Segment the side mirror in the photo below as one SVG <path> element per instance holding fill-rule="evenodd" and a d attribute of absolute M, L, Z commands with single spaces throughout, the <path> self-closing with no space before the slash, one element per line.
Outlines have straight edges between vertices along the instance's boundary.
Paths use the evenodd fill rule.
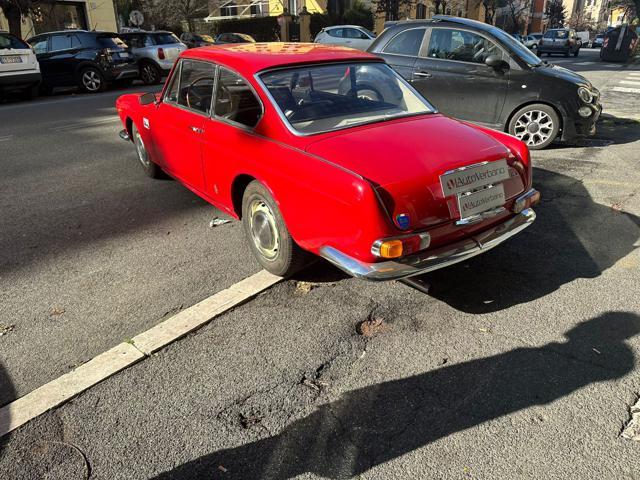
<path fill-rule="evenodd" d="M 149 92 L 144 94 L 139 97 L 139 103 L 142 105 L 146 105 L 151 104 L 156 102 L 156 97 L 154 93 Z"/>
<path fill-rule="evenodd" d="M 488 66 L 497 70 L 502 70 L 507 69 L 509 68 L 509 64 L 496 55 L 489 55 L 485 60 L 485 64 Z"/>

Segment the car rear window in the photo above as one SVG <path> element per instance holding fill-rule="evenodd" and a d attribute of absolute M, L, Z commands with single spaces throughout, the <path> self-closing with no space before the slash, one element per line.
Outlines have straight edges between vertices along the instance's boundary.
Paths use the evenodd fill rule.
<path fill-rule="evenodd" d="M 27 44 L 16 37 L 12 35 L 8 34 L 0 34 L 0 49 L 27 49 L 31 48 Z"/>
<path fill-rule="evenodd" d="M 153 34 L 154 41 L 157 45 L 172 44 L 180 43 L 180 41 L 174 34 L 167 32 L 157 33 Z"/>
<path fill-rule="evenodd" d="M 96 37 L 96 41 L 100 47 L 105 48 L 124 48 L 124 49 L 128 48 L 127 44 L 118 36 L 115 34 L 101 34 Z"/>

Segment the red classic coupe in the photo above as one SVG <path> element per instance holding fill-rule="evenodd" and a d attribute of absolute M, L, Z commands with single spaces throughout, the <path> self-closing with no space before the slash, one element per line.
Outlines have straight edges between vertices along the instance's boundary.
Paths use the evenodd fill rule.
<path fill-rule="evenodd" d="M 313 44 L 257 43 L 191 49 L 182 53 L 160 94 L 126 94 L 117 99 L 117 108 L 124 127 L 119 136 L 133 142 L 146 175 L 157 177 L 166 172 L 201 197 L 233 217 L 241 219 L 254 254 L 267 271 L 285 276 L 304 265 L 314 253 L 354 276 L 372 280 L 398 279 L 441 268 L 487 251 L 530 225 L 536 217 L 531 208 L 540 198 L 532 186 L 530 154 L 526 146 L 514 136 L 444 117 L 378 57 L 357 50 Z"/>

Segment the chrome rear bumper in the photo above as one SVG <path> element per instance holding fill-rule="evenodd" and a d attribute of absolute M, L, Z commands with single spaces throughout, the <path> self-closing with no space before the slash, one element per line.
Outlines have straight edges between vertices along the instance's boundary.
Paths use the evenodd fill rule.
<path fill-rule="evenodd" d="M 400 259 L 373 263 L 363 262 L 347 255 L 332 247 L 323 247 L 319 250 L 321 256 L 342 270 L 355 277 L 373 281 L 381 281 L 397 279 L 413 276 L 449 266 L 465 260 L 490 250 L 521 231 L 533 223 L 536 217 L 535 212 L 529 208 L 521 212 L 503 223 L 458 242 L 435 249 L 426 251 Z"/>

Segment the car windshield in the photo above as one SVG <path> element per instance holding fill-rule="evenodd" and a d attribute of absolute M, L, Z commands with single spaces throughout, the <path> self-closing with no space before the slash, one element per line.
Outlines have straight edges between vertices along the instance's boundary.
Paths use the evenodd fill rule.
<path fill-rule="evenodd" d="M 234 34 L 238 37 L 243 40 L 250 43 L 254 43 L 255 41 L 251 36 L 246 34 L 238 33 L 239 34 Z"/>
<path fill-rule="evenodd" d="M 104 48 L 119 49 L 124 49 L 128 48 L 127 44 L 119 37 L 115 34 L 101 34 L 97 36 L 96 40 L 99 45 Z"/>
<path fill-rule="evenodd" d="M 311 134 L 336 130 L 362 124 L 383 121 L 396 118 L 434 112 L 433 108 L 388 66 L 382 63 L 338 63 L 315 66 L 280 69 L 262 74 L 260 78 L 281 112 L 293 129 L 302 134 Z"/>
<path fill-rule="evenodd" d="M 30 47 L 25 43 L 20 40 L 16 37 L 12 35 L 0 34 L 0 49 L 29 49 Z"/>
<path fill-rule="evenodd" d="M 523 60 L 530 65 L 533 66 L 541 65 L 542 63 L 539 57 L 533 53 L 523 44 L 501 29 L 494 27 L 489 30 L 501 43 Z"/>

